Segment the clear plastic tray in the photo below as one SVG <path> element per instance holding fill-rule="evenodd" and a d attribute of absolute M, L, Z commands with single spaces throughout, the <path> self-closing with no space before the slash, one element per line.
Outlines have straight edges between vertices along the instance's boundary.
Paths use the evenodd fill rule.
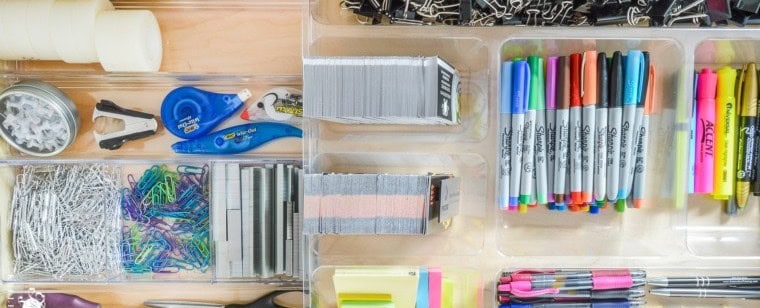
<path fill-rule="evenodd" d="M 421 256 L 419 248 L 436 239 L 425 238 L 411 248 L 398 249 L 394 243 L 354 237 L 313 237 L 310 263 L 313 275 L 320 273 L 318 267 L 369 264 L 395 265 L 408 264 L 460 265 L 473 263 L 487 277 L 505 266 L 536 267 L 637 267 L 660 273 L 685 275 L 716 271 L 740 273 L 755 272 L 760 268 L 760 212 L 757 197 L 739 217 L 728 218 L 720 212 L 719 202 L 687 195 L 687 154 L 694 71 L 702 66 L 729 63 L 736 66 L 748 61 L 759 61 L 760 28 L 700 28 L 542 27 L 467 27 L 388 25 L 375 26 L 361 25 L 351 12 L 341 11 L 339 0 L 304 0 L 309 6 L 304 18 L 304 56 L 432 55 L 448 56 L 456 68 L 480 72 L 485 79 L 477 81 L 485 91 L 486 105 L 468 116 L 472 119 L 484 119 L 484 138 L 472 138 L 467 129 L 435 128 L 431 131 L 413 126 L 395 126 L 381 130 L 367 125 L 338 126 L 313 120 L 305 126 L 305 163 L 307 172 L 325 172 L 324 157 L 361 157 L 371 161 L 370 166 L 391 164 L 407 155 L 429 157 L 460 157 L 472 155 L 484 158 L 485 167 L 483 194 L 477 200 L 484 200 L 483 248 L 474 254 L 457 250 L 450 253 L 443 248 Z M 559 213 L 541 209 L 530 209 L 528 214 L 504 213 L 497 207 L 498 184 L 499 68 L 502 61 L 515 56 L 542 55 L 564 55 L 594 49 L 607 52 L 637 49 L 650 51 L 656 68 L 657 114 L 651 117 L 645 204 L 641 209 L 628 209 L 621 215 L 609 209 L 594 217 L 586 213 Z M 482 231 L 477 227 L 446 235 L 451 242 L 462 243 Z M 699 302 L 656 298 L 654 305 L 687 305 Z M 416 163 L 417 168 L 404 168 L 408 171 L 426 172 L 428 165 Z M 494 289 L 486 287 L 485 298 L 494 298 Z M 357 251 L 371 251 L 372 255 L 355 256 Z M 480 208 L 472 203 L 462 203 L 463 208 Z M 729 301 L 729 305 L 745 305 L 744 301 Z M 376 254 L 393 250 L 393 255 Z M 710 306 L 722 301 L 710 301 Z"/>

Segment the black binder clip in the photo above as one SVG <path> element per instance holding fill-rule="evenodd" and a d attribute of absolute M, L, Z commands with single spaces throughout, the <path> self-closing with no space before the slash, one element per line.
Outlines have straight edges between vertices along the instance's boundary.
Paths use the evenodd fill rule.
<path fill-rule="evenodd" d="M 129 141 L 144 138 L 155 134 L 158 126 L 157 122 L 152 114 L 131 110 L 125 109 L 108 100 L 102 100 L 96 104 L 92 119 L 94 123 L 98 117 L 106 117 L 121 120 L 124 124 L 124 129 L 120 131 L 104 134 L 94 132 L 94 137 L 100 148 L 104 149 L 113 150 L 119 149 L 123 144 Z"/>

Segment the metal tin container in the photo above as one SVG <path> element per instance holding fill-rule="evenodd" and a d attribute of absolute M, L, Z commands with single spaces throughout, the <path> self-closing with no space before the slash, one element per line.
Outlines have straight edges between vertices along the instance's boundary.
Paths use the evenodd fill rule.
<path fill-rule="evenodd" d="M 24 80 L 14 84 L 0 92 L 0 135 L 10 144 L 19 151 L 33 156 L 46 157 L 57 155 L 67 148 L 75 139 L 79 129 L 79 112 L 69 97 L 56 87 L 45 82 L 34 80 Z M 19 131 L 14 132 L 7 121 L 15 116 L 17 123 L 19 118 L 22 118 L 21 122 L 38 130 L 45 126 L 62 129 L 54 145 L 49 147 L 36 146 L 19 139 Z M 26 105 L 36 104 L 39 109 L 37 114 L 31 111 L 31 116 L 25 112 L 19 117 L 20 111 L 16 110 L 17 114 L 13 115 L 14 111 L 10 107 L 12 101 L 19 101 L 21 98 L 27 102 L 35 102 Z M 38 140 L 44 137 L 37 137 Z"/>

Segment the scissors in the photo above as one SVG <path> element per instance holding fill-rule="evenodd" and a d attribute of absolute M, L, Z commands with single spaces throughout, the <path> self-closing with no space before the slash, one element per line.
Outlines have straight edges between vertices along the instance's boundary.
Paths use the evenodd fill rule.
<path fill-rule="evenodd" d="M 152 300 L 144 302 L 144 306 L 155 308 L 295 308 L 295 306 L 283 306 L 277 304 L 275 298 L 283 294 L 293 292 L 302 292 L 299 290 L 278 290 L 270 293 L 250 303 L 244 304 L 221 304 L 183 301 L 172 301 Z"/>

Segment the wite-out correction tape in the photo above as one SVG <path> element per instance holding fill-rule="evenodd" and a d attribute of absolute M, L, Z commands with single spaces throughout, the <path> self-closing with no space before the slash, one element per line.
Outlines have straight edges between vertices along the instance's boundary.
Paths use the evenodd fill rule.
<path fill-rule="evenodd" d="M 102 12 L 115 10 L 110 1 L 106 0 L 72 0 L 60 1 L 55 1 L 51 11 L 50 34 L 54 45 L 61 60 L 70 63 L 95 63 L 99 62 L 98 54 L 96 49 L 95 30 L 97 16 Z M 117 32 L 112 35 L 119 35 Z"/>
<path fill-rule="evenodd" d="M 160 67 L 163 55 L 161 32 L 157 21 L 152 12 L 145 10 L 131 10 L 127 11 L 108 11 L 102 12 L 98 15 L 95 29 L 96 49 L 101 64 L 106 71 L 135 72 L 156 72 Z"/>

